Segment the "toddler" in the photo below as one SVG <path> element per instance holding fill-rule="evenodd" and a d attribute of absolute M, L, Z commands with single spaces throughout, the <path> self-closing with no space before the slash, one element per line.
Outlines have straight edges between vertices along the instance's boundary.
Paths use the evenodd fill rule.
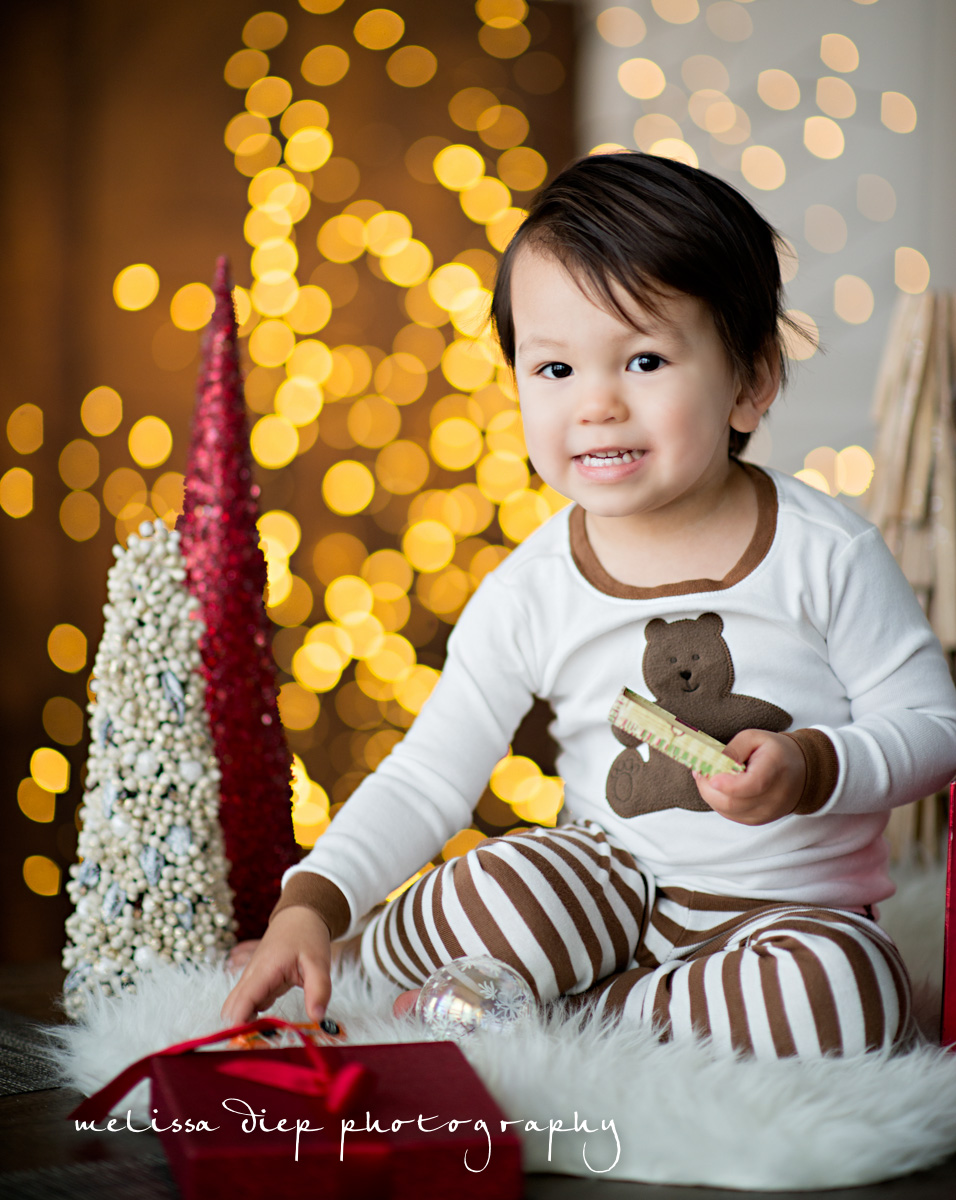
<path fill-rule="evenodd" d="M 515 372 L 529 456 L 539 477 L 572 501 L 517 548 L 478 588 L 453 630 L 441 679 L 407 736 L 362 784 L 303 862 L 288 872 L 270 926 L 222 1010 L 229 1022 L 247 1019 L 293 985 L 302 985 L 309 1014 L 319 1020 L 330 997 L 331 942 L 358 933 L 367 913 L 463 827 L 534 696 L 550 701 L 566 800 L 556 828 L 529 828 L 492 840 L 430 871 L 365 924 L 359 948 L 365 972 L 413 989 L 450 958 L 488 953 L 518 969 L 542 1003 L 567 994 L 589 998 L 598 1014 L 653 1026 L 662 1038 L 710 1037 L 719 1048 L 765 1058 L 857 1053 L 900 1045 L 911 1035 L 910 985 L 897 950 L 875 921 L 874 905 L 892 893 L 883 834 L 890 810 L 941 788 L 956 772 L 956 695 L 941 648 L 878 531 L 845 506 L 784 474 L 743 463 L 739 456 L 778 392 L 783 368 L 781 290 L 774 232 L 739 193 L 705 172 L 642 153 L 591 156 L 570 166 L 539 194 L 501 261 L 491 315 L 505 356 Z M 722 741 L 746 770 L 704 779 L 611 728 L 607 712 L 624 684 Z"/>

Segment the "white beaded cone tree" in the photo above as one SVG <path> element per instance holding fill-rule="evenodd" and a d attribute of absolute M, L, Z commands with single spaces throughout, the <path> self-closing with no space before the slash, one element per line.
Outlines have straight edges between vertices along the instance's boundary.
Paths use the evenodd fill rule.
<path fill-rule="evenodd" d="M 109 572 L 104 631 L 94 663 L 95 702 L 90 705 L 90 745 L 78 848 L 79 860 L 66 887 L 75 907 L 66 924 L 64 1005 L 70 1016 L 81 1016 L 92 989 L 111 995 L 134 987 L 137 974 L 160 963 L 188 964 L 214 960 L 233 943 L 232 898 L 218 814 L 220 776 L 208 727 L 199 646 L 203 625 L 198 616 L 198 603 L 186 590 L 178 534 L 158 521 L 130 536 L 127 548 L 114 547 L 115 563 Z"/>

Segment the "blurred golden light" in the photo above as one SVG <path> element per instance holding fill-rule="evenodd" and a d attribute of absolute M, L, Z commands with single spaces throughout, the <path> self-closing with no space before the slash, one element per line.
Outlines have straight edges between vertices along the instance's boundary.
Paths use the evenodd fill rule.
<path fill-rule="evenodd" d="M 295 426 L 285 417 L 275 414 L 266 414 L 255 423 L 250 434 L 250 447 L 254 458 L 261 465 L 270 469 L 277 469 L 285 466 L 295 458 L 299 445 L 298 433 Z"/>
<path fill-rule="evenodd" d="M 147 488 L 141 475 L 130 468 L 121 467 L 113 471 L 105 480 L 103 486 L 103 502 L 108 511 L 115 517 L 133 515 L 147 500 Z"/>
<path fill-rule="evenodd" d="M 413 667 L 407 676 L 396 682 L 395 695 L 399 704 L 409 712 L 416 714 L 420 711 L 439 678 L 439 672 L 423 663 Z"/>
<path fill-rule="evenodd" d="M 235 89 L 248 89 L 254 82 L 267 74 L 269 67 L 269 60 L 267 55 L 258 49 L 245 49 L 236 52 L 230 56 L 225 66 L 224 75 L 226 82 Z"/>
<path fill-rule="evenodd" d="M 855 44 L 850 38 L 840 34 L 826 34 L 821 37 L 820 57 L 824 64 L 834 70 L 843 73 L 850 73 L 859 66 L 859 53 Z"/>
<path fill-rule="evenodd" d="M 796 275 L 799 268 L 799 258 L 796 248 L 787 238 L 780 238 L 777 251 L 782 283 L 789 283 Z"/>
<path fill-rule="evenodd" d="M 833 495 L 837 494 L 837 466 L 838 456 L 836 450 L 829 446 L 822 446 L 810 451 L 804 458 L 804 469 L 816 472 L 822 476 L 826 483 L 826 490 Z"/>
<path fill-rule="evenodd" d="M 394 632 L 385 634 L 382 645 L 374 654 L 367 656 L 366 661 L 371 672 L 379 679 L 394 682 L 403 677 L 416 662 L 415 649 L 407 639 Z"/>
<path fill-rule="evenodd" d="M 367 466 L 354 460 L 343 460 L 333 465 L 325 474 L 322 484 L 322 495 L 327 506 L 331 511 L 345 515 L 350 515 L 360 512 L 370 503 L 375 491 L 375 480 Z"/>
<path fill-rule="evenodd" d="M 362 757 L 370 771 L 374 771 L 402 738 L 403 734 L 397 729 L 385 729 L 372 734 L 365 743 L 362 753 Z"/>
<path fill-rule="evenodd" d="M 359 257 L 365 250 L 364 222 L 358 217 L 352 214 L 341 214 L 331 218 L 324 223 L 319 232 L 317 242 L 319 251 L 325 258 L 338 263 L 350 262 Z"/>
<path fill-rule="evenodd" d="M 642 41 L 646 34 L 646 25 L 640 15 L 629 8 L 615 5 L 599 13 L 596 19 L 596 26 L 599 34 L 608 44 L 620 47 L 630 47 Z"/>
<path fill-rule="evenodd" d="M 270 11 L 264 11 L 254 15 L 246 21 L 242 33 L 242 40 L 246 46 L 261 50 L 268 50 L 279 44 L 285 38 L 288 28 L 288 23 L 285 17 L 276 12 Z"/>
<path fill-rule="evenodd" d="M 61 793 L 68 790 L 70 778 L 70 764 L 62 753 L 52 748 L 41 747 L 33 752 L 30 762 L 30 774 L 37 785 L 52 793 Z"/>
<path fill-rule="evenodd" d="M 315 333 L 326 326 L 332 314 L 332 304 L 327 292 L 322 288 L 312 285 L 307 285 L 299 289 L 295 303 L 286 315 L 287 324 L 297 333 Z"/>
<path fill-rule="evenodd" d="M 454 534 L 443 524 L 434 520 L 424 520 L 413 523 L 404 534 L 402 540 L 402 550 L 413 568 L 420 572 L 432 573 L 440 570 L 451 562 L 455 548 Z"/>
<path fill-rule="evenodd" d="M 313 692 L 326 692 L 331 690 L 338 684 L 344 665 L 340 656 L 332 646 L 321 642 L 307 642 L 294 652 L 292 660 L 292 668 L 295 679 L 301 687 Z"/>
<path fill-rule="evenodd" d="M 502 502 L 499 512 L 499 521 L 504 535 L 516 543 L 523 541 L 552 515 L 551 507 L 540 494 L 533 490 L 526 489 L 512 493 Z"/>
<path fill-rule="evenodd" d="M 396 550 L 388 548 L 373 552 L 362 565 L 361 574 L 378 598 L 380 588 L 396 588 L 403 593 L 408 592 L 413 580 L 413 573 L 408 561 Z M 384 598 L 392 598 L 392 592 L 387 593 Z"/>
<path fill-rule="evenodd" d="M 139 466 L 150 468 L 158 466 L 166 460 L 171 452 L 173 444 L 172 434 L 167 422 L 156 416 L 145 416 L 135 422 L 128 435 L 128 443 L 131 456 Z"/>
<path fill-rule="evenodd" d="M 332 369 L 326 381 L 326 392 L 334 396 L 357 395 L 367 387 L 372 375 L 372 364 L 368 353 L 360 347 L 344 344 L 332 351 Z"/>
<path fill-rule="evenodd" d="M 527 466 L 523 459 L 508 450 L 488 454 L 478 462 L 476 470 L 477 485 L 483 495 L 489 499 L 499 503 L 517 490 L 527 488 L 529 481 L 529 474 Z"/>
<path fill-rule="evenodd" d="M 828 117 L 813 116 L 806 119 L 804 123 L 804 143 L 809 151 L 816 156 L 823 159 L 833 159 L 841 155 L 845 147 L 845 141 L 843 131 L 837 123 Z"/>
<path fill-rule="evenodd" d="M 301 63 L 301 74 L 309 82 L 317 86 L 330 86 L 341 80 L 348 71 L 350 61 L 347 52 L 339 46 L 331 45 L 322 45 L 310 50 Z"/>
<path fill-rule="evenodd" d="M 383 447 L 376 458 L 375 473 L 379 482 L 387 492 L 399 495 L 407 495 L 417 491 L 422 487 L 427 479 L 430 468 L 429 460 L 425 451 L 417 442 L 399 439 Z"/>
<path fill-rule="evenodd" d="M 288 589 L 282 599 L 275 604 L 271 603 L 272 597 L 270 592 L 270 602 L 267 609 L 269 618 L 277 625 L 285 627 L 294 627 L 302 625 L 308 618 L 312 610 L 314 601 L 311 589 L 305 581 L 296 575 L 290 575 Z"/>
<path fill-rule="evenodd" d="M 525 459 L 527 452 L 520 413 L 515 408 L 495 414 L 487 423 L 486 439 L 490 450 L 494 452 L 503 451 Z"/>
<path fill-rule="evenodd" d="M 930 278 L 930 266 L 924 255 L 912 247 L 900 247 L 895 250 L 894 273 L 896 286 L 902 291 L 912 294 L 922 293 L 927 288 Z"/>
<path fill-rule="evenodd" d="M 508 548 L 500 545 L 489 545 L 478 552 L 473 558 L 469 566 L 470 573 L 477 584 L 489 573 L 493 570 L 507 557 L 510 552 Z"/>
<path fill-rule="evenodd" d="M 340 308 L 351 302 L 359 291 L 359 277 L 356 268 L 349 264 L 339 264 L 324 261 L 310 274 L 310 283 L 323 288 L 330 297 L 334 307 Z"/>
<path fill-rule="evenodd" d="M 152 340 L 151 349 L 154 362 L 164 370 L 177 371 L 189 365 L 195 359 L 199 344 L 199 340 L 196 332 L 180 330 L 170 322 L 164 322 L 156 331 Z"/>
<path fill-rule="evenodd" d="M 288 559 L 299 546 L 301 537 L 301 528 L 295 517 L 283 510 L 271 510 L 261 515 L 256 524 L 260 535 L 260 542 L 268 553 L 276 553 Z"/>
<path fill-rule="evenodd" d="M 324 621 L 318 623 L 306 632 L 305 644 L 327 646 L 333 651 L 340 668 L 344 668 L 352 656 L 353 650 L 353 643 L 349 634 L 342 626 L 331 621 Z M 340 619 L 350 616 L 360 616 L 369 615 L 360 608 L 349 610 L 343 604 L 343 610 Z M 347 600 L 343 592 L 343 601 Z"/>
<path fill-rule="evenodd" d="M 395 51 L 387 60 L 386 71 L 390 79 L 399 86 L 409 88 L 422 86 L 433 78 L 437 70 L 437 59 L 433 52 L 421 45 L 406 45 Z"/>
<path fill-rule="evenodd" d="M 88 646 L 86 636 L 76 627 L 70 624 L 58 624 L 52 629 L 47 641 L 47 651 L 52 663 L 60 670 L 69 673 L 77 673 L 85 668 L 87 660 Z"/>
<path fill-rule="evenodd" d="M 748 12 L 733 0 L 720 0 L 709 6 L 706 13 L 707 24 L 712 33 L 723 40 L 731 42 L 739 42 L 747 39 L 753 33 L 753 22 Z"/>
<path fill-rule="evenodd" d="M 473 465 L 481 455 L 483 445 L 481 431 L 470 421 L 463 418 L 451 418 L 440 423 L 432 431 L 429 441 L 429 454 L 441 466 L 450 470 L 462 470 Z"/>
<path fill-rule="evenodd" d="M 232 290 L 232 297 L 239 336 L 243 336 L 243 327 L 253 314 L 250 296 L 247 290 L 239 286 L 234 286 Z"/>
<path fill-rule="evenodd" d="M 12 448 L 19 454 L 25 455 L 35 452 L 43 444 L 43 412 L 37 405 L 27 403 L 19 406 L 12 411 L 6 423 L 7 438 Z"/>
<path fill-rule="evenodd" d="M 318 384 L 308 376 L 296 375 L 288 378 L 280 385 L 275 394 L 275 411 L 296 427 L 308 425 L 318 417 L 323 405 L 323 396 Z"/>
<path fill-rule="evenodd" d="M 406 292 L 404 298 L 404 306 L 409 317 L 417 324 L 427 328 L 436 329 L 448 322 L 448 313 L 435 304 L 429 293 L 426 282 L 422 282 L 409 288 Z"/>
<path fill-rule="evenodd" d="M 553 827 L 564 802 L 564 786 L 561 778 L 543 777 L 529 781 L 527 785 L 518 789 L 512 807 L 516 816 L 534 823 Z"/>
<path fill-rule="evenodd" d="M 300 6 L 306 11 L 315 14 L 326 14 L 334 11 L 341 7 L 343 0 L 299 0 Z"/>
<path fill-rule="evenodd" d="M 0 506 L 7 515 L 13 518 L 21 518 L 29 514 L 33 507 L 33 475 L 23 468 L 15 467 L 5 472 L 0 479 Z"/>
<path fill-rule="evenodd" d="M 913 102 L 903 93 L 889 91 L 882 93 L 881 102 L 881 122 L 890 130 L 899 133 L 907 133 L 915 129 L 917 122 L 917 111 Z"/>
<path fill-rule="evenodd" d="M 170 316 L 174 325 L 181 330 L 193 331 L 201 328 L 207 324 L 215 308 L 215 299 L 211 289 L 204 283 L 195 282 L 185 285 L 177 290 L 170 303 Z"/>
<path fill-rule="evenodd" d="M 456 93 L 449 102 L 448 107 L 449 114 L 455 124 L 462 128 L 473 131 L 478 130 L 478 122 L 484 112 L 498 105 L 499 101 L 494 93 L 485 88 L 473 86 L 464 88 Z"/>
<path fill-rule="evenodd" d="M 860 174 L 857 183 L 857 208 L 862 215 L 873 221 L 885 221 L 892 218 L 896 210 L 896 194 L 891 184 L 881 176 L 870 174 Z"/>
<path fill-rule="evenodd" d="M 100 506 L 98 500 L 87 491 L 78 490 L 69 492 L 61 503 L 59 517 L 61 527 L 72 540 L 79 541 L 89 540 L 98 532 L 100 524 Z"/>
<path fill-rule="evenodd" d="M 800 100 L 800 90 L 798 82 L 789 72 L 779 69 L 768 69 L 760 72 L 758 76 L 758 94 L 766 105 L 777 110 L 789 110 L 796 107 Z"/>
<path fill-rule="evenodd" d="M 303 730 L 314 726 L 318 718 L 320 710 L 320 703 L 316 695 L 295 682 L 290 681 L 280 686 L 277 698 L 281 723 L 286 729 Z"/>
<path fill-rule="evenodd" d="M 372 394 L 354 401 L 350 408 L 348 416 L 348 430 L 356 444 L 377 449 L 396 439 L 401 427 L 401 412 L 393 401 L 386 397 Z"/>
<path fill-rule="evenodd" d="M 82 709 L 71 698 L 55 696 L 47 700 L 42 711 L 42 722 L 47 735 L 62 745 L 77 745 L 82 738 L 84 721 Z"/>
<path fill-rule="evenodd" d="M 445 263 L 436 269 L 428 280 L 428 292 L 435 303 L 447 310 L 454 309 L 461 295 L 481 288 L 481 280 L 476 270 L 467 264 L 459 262 Z"/>
<path fill-rule="evenodd" d="M 480 115 L 477 124 L 477 130 L 482 141 L 491 147 L 501 150 L 517 146 L 526 139 L 530 127 L 526 115 L 514 106 L 496 104 Z"/>
<path fill-rule="evenodd" d="M 753 186 L 763 190 L 774 190 L 782 186 L 786 177 L 786 167 L 783 159 L 777 151 L 766 145 L 752 145 L 745 148 L 742 154 L 740 168 L 745 179 Z"/>
<path fill-rule="evenodd" d="M 698 0 L 652 0 L 653 9 L 662 19 L 673 24 L 684 24 L 692 22 L 699 14 L 699 7 Z"/>
<path fill-rule="evenodd" d="M 402 213 L 384 210 L 371 217 L 365 226 L 365 242 L 370 251 L 379 256 L 395 253 L 405 248 L 411 239 L 412 227 L 409 218 Z"/>
<path fill-rule="evenodd" d="M 122 419 L 122 400 L 117 391 L 111 387 L 100 386 L 91 390 L 85 397 L 81 405 L 80 414 L 83 425 L 91 435 L 102 437 L 112 433 L 119 425 Z M 40 435 L 42 440 L 42 413 L 41 415 Z"/>
<path fill-rule="evenodd" d="M 491 773 L 489 785 L 493 793 L 507 803 L 513 802 L 518 789 L 530 781 L 541 778 L 541 772 L 537 763 L 525 756 L 509 754 L 497 762 Z"/>
<path fill-rule="evenodd" d="M 527 146 L 515 146 L 504 151 L 497 161 L 497 169 L 502 182 L 516 191 L 530 191 L 539 187 L 543 182 L 547 174 L 547 163 L 539 152 Z"/>
<path fill-rule="evenodd" d="M 278 140 L 270 135 L 253 135 L 243 140 L 235 154 L 234 160 L 237 171 L 251 178 L 265 169 L 274 168 L 279 162 L 282 155 L 282 148 Z"/>
<path fill-rule="evenodd" d="M 377 391 L 399 405 L 406 405 L 414 402 L 423 394 L 427 385 L 428 373 L 423 363 L 414 355 L 404 352 L 398 352 L 384 357 L 375 370 L 374 380 Z"/>
<path fill-rule="evenodd" d="M 846 221 L 836 209 L 828 205 L 816 204 L 807 207 L 804 218 L 804 236 L 811 246 L 824 253 L 834 253 L 843 249 L 846 244 L 848 233 Z"/>
<path fill-rule="evenodd" d="M 441 855 L 443 860 L 448 861 L 464 855 L 487 840 L 487 836 L 476 829 L 471 828 L 457 833 L 447 840 L 442 848 Z"/>
<path fill-rule="evenodd" d="M 23 869 L 23 878 L 27 887 L 36 894 L 43 896 L 54 896 L 60 892 L 61 874 L 60 867 L 53 861 L 47 857 L 40 855 L 30 855 L 24 860 Z"/>
<path fill-rule="evenodd" d="M 433 574 L 421 574 L 416 583 L 416 595 L 423 606 L 441 618 L 447 620 L 453 619 L 468 598 L 471 590 L 471 581 L 468 575 L 455 564 L 451 564 Z"/>
<path fill-rule="evenodd" d="M 386 635 L 382 624 L 374 615 L 354 612 L 341 617 L 341 623 L 351 642 L 353 656 L 360 661 L 378 652 L 383 644 Z"/>
<path fill-rule="evenodd" d="M 280 130 L 287 139 L 299 130 L 307 127 L 324 129 L 328 126 L 329 112 L 327 106 L 320 102 L 312 99 L 303 99 L 293 103 L 283 112 L 280 122 Z"/>
<path fill-rule="evenodd" d="M 266 212 L 265 210 L 252 208 L 244 221 L 244 238 L 250 245 L 257 247 L 268 241 L 287 239 L 292 227 L 292 221 L 287 211 Z"/>
<path fill-rule="evenodd" d="M 728 101 L 726 105 L 722 104 L 712 105 L 707 114 L 707 127 L 717 141 L 730 145 L 737 145 L 749 139 L 751 132 L 750 120 L 746 112 L 738 105 L 734 105 Z"/>
<path fill-rule="evenodd" d="M 699 166 L 699 162 L 696 152 L 688 143 L 678 138 L 662 138 L 651 145 L 650 152 L 657 156 L 678 161 L 695 168 Z"/>
<path fill-rule="evenodd" d="M 851 85 L 846 81 L 834 76 L 825 76 L 818 80 L 816 90 L 816 101 L 819 108 L 830 117 L 843 119 L 851 117 L 856 111 L 856 95 Z"/>
<path fill-rule="evenodd" d="M 252 360 L 259 365 L 271 367 L 279 366 L 289 358 L 295 345 L 295 335 L 288 324 L 280 320 L 265 320 L 255 328 L 249 338 L 249 353 Z"/>
<path fill-rule="evenodd" d="M 293 133 L 288 139 L 284 153 L 285 160 L 294 169 L 300 171 L 314 171 L 319 169 L 329 160 L 333 147 L 333 140 L 324 128 L 304 127 Z"/>
<path fill-rule="evenodd" d="M 868 284 L 860 277 L 848 274 L 839 276 L 834 285 L 834 312 L 843 320 L 851 324 L 861 324 L 866 322 L 874 311 L 874 295 Z"/>
<path fill-rule="evenodd" d="M 666 85 L 666 79 L 663 71 L 659 65 L 650 59 L 638 57 L 627 60 L 618 67 L 618 80 L 623 90 L 633 97 L 640 99 L 649 99 L 660 95 Z"/>
<path fill-rule="evenodd" d="M 495 375 L 495 364 L 482 343 L 466 339 L 457 339 L 448 345 L 442 356 L 441 365 L 442 373 L 452 386 L 463 391 L 473 391 L 489 383 Z"/>
<path fill-rule="evenodd" d="M 367 582 L 358 576 L 343 576 L 334 580 L 328 585 L 324 599 L 326 611 L 333 620 L 340 621 L 355 614 L 366 615 L 372 611 L 374 598 L 371 588 Z"/>
<path fill-rule="evenodd" d="M 862 495 L 869 487 L 875 468 L 874 460 L 868 451 L 858 445 L 852 445 L 843 449 L 838 453 L 836 461 L 836 483 L 839 491 L 847 495 L 856 496 Z"/>
<path fill-rule="evenodd" d="M 20 782 L 17 793 L 19 807 L 27 818 L 38 823 L 51 823 L 55 817 L 56 795 L 38 786 L 32 778 L 26 778 Z"/>
<path fill-rule="evenodd" d="M 183 512 L 184 494 L 184 475 L 178 472 L 170 471 L 163 474 L 154 482 L 150 496 L 150 502 L 157 515 L 164 519 L 177 517 Z"/>
<path fill-rule="evenodd" d="M 804 311 L 793 308 L 787 310 L 785 315 L 796 324 L 801 333 L 797 333 L 785 326 L 781 329 L 786 356 L 795 361 L 803 361 L 809 359 L 816 353 L 819 342 L 818 326 L 812 317 Z"/>
<path fill-rule="evenodd" d="M 528 14 L 528 4 L 523 0 L 477 0 L 475 7 L 476 13 L 482 22 L 494 28 L 510 28 L 522 22 Z"/>
<path fill-rule="evenodd" d="M 692 93 L 688 101 L 688 112 L 691 118 L 698 127 L 713 133 L 731 128 L 735 119 L 734 105 L 723 92 L 708 88 L 698 90 Z"/>
<path fill-rule="evenodd" d="M 391 47 L 400 40 L 404 33 L 405 23 L 397 13 L 389 9 L 379 8 L 370 10 L 361 16 L 354 25 L 353 33 L 357 42 L 369 49 L 379 50 Z"/>
<path fill-rule="evenodd" d="M 352 534 L 338 532 L 324 536 L 313 549 L 313 569 L 318 579 L 327 585 L 340 576 L 357 574 L 367 557 L 367 550 L 361 541 Z"/>
<path fill-rule="evenodd" d="M 425 244 L 415 239 L 410 239 L 406 245 L 399 250 L 384 255 L 381 260 L 382 272 L 389 281 L 399 286 L 410 288 L 419 284 L 427 278 L 432 267 L 433 261 L 431 252 Z"/>
<path fill-rule="evenodd" d="M 144 309 L 155 299 L 159 289 L 159 275 L 151 265 L 140 263 L 126 267 L 118 273 L 113 284 L 113 295 L 117 306 L 124 310 L 135 311 Z"/>
<path fill-rule="evenodd" d="M 276 166 L 263 169 L 253 176 L 246 192 L 250 206 L 270 212 L 276 212 L 285 208 L 294 196 L 296 180 L 288 169 Z"/>
<path fill-rule="evenodd" d="M 270 124 L 267 118 L 244 111 L 233 118 L 227 124 L 224 134 L 224 141 L 228 149 L 236 154 L 249 138 L 257 136 L 268 136 L 271 130 Z"/>
<path fill-rule="evenodd" d="M 479 42 L 486 53 L 493 57 L 504 59 L 515 58 L 524 53 L 531 41 L 531 35 L 526 26 L 520 23 L 505 27 L 486 24 L 481 27 L 478 34 Z"/>
<path fill-rule="evenodd" d="M 511 194 L 506 185 L 499 180 L 492 177 L 485 177 L 473 186 L 460 192 L 460 203 L 465 215 L 477 223 L 486 224 L 496 219 L 509 209 L 511 202 Z"/>
<path fill-rule="evenodd" d="M 324 343 L 310 338 L 298 343 L 288 358 L 286 364 L 286 369 L 289 376 L 302 375 L 310 377 L 318 384 L 324 383 L 332 373 L 333 361 L 332 353 Z"/>
<path fill-rule="evenodd" d="M 730 85 L 730 78 L 727 69 L 721 61 L 711 55 L 699 54 L 690 56 L 683 62 L 681 70 L 682 78 L 687 87 L 694 91 L 709 88 L 725 94 Z"/>
<path fill-rule="evenodd" d="M 433 163 L 434 174 L 442 185 L 451 190 L 460 190 L 474 185 L 484 175 L 485 165 L 482 156 L 472 147 L 461 144 L 452 144 L 446 146 L 438 152 Z"/>
<path fill-rule="evenodd" d="M 273 317 L 287 316 L 296 305 L 299 295 L 299 288 L 294 276 L 290 275 L 278 282 L 268 283 L 258 279 L 253 282 L 250 297 L 251 303 L 256 310 L 264 316 Z"/>

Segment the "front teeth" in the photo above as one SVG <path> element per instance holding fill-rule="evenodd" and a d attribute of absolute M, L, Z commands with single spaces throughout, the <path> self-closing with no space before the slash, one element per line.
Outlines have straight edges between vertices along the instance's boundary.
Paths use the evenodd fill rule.
<path fill-rule="evenodd" d="M 641 452 L 625 451 L 621 453 L 610 455 L 598 455 L 586 454 L 582 456 L 583 465 L 600 467 L 624 463 L 631 463 L 641 457 Z"/>

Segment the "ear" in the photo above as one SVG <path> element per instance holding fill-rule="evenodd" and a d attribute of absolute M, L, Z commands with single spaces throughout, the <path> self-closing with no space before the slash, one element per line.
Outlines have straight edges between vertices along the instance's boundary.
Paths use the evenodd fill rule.
<path fill-rule="evenodd" d="M 743 382 L 735 399 L 729 422 L 730 426 L 741 433 L 751 433 L 756 430 L 762 417 L 776 398 L 780 386 L 781 368 L 778 350 L 775 346 L 758 356 L 755 364 L 755 376 L 752 382 Z"/>

